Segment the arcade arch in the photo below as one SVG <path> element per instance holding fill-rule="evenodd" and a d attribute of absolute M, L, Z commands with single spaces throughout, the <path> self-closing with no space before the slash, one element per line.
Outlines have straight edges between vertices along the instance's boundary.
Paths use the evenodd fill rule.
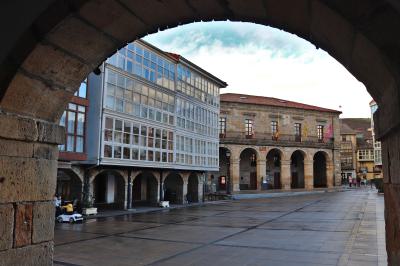
<path fill-rule="evenodd" d="M 267 154 L 266 159 L 266 172 L 267 182 L 269 185 L 270 183 L 269 188 L 277 189 L 281 189 L 282 187 L 281 174 L 281 165 L 282 155 L 283 155 L 281 150 L 275 148 L 270 150 Z"/>
<path fill-rule="evenodd" d="M 153 206 L 157 204 L 159 197 L 159 184 L 156 177 L 150 172 L 145 171 L 140 173 L 134 178 L 132 188 L 132 206 Z"/>
<path fill-rule="evenodd" d="M 184 184 L 183 179 L 178 173 L 171 173 L 165 178 L 164 183 L 164 200 L 168 201 L 173 204 L 183 204 L 184 202 L 184 193 L 183 188 Z"/>
<path fill-rule="evenodd" d="M 246 148 L 241 151 L 240 156 L 240 181 L 239 186 L 240 190 L 256 190 L 257 188 L 257 152 L 255 149 L 251 148 Z"/>
<path fill-rule="evenodd" d="M 314 188 L 325 188 L 328 186 L 328 182 L 327 178 L 328 172 L 327 174 L 328 169 L 327 165 L 329 161 L 328 159 L 328 155 L 324 152 L 323 151 L 319 151 L 314 154 L 313 159 L 313 180 Z"/>
<path fill-rule="evenodd" d="M 94 202 L 95 207 L 102 209 L 125 209 L 125 181 L 122 175 L 121 175 L 116 171 L 109 170 L 105 170 L 97 174 L 92 181 Z"/>
<path fill-rule="evenodd" d="M 305 188 L 304 161 L 306 157 L 305 151 L 297 150 L 292 153 L 291 158 L 290 170 L 291 176 L 291 188 Z"/>

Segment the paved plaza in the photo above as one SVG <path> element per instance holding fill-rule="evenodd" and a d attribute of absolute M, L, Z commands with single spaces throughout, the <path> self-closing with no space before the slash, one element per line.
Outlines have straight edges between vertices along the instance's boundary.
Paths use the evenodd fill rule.
<path fill-rule="evenodd" d="M 351 191 L 313 194 L 287 197 L 241 200 L 143 214 L 133 214 L 87 221 L 82 224 L 57 224 L 55 232 L 55 246 L 54 265 L 60 265 L 209 265 L 358 265 L 362 266 L 386 265 L 386 253 L 385 249 L 383 196 L 377 194 L 375 190 L 361 189 Z"/>

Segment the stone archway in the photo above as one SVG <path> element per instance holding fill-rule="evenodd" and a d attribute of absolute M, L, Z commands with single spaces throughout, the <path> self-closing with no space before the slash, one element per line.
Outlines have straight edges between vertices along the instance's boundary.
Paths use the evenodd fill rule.
<path fill-rule="evenodd" d="M 328 172 L 327 174 L 328 168 L 328 156 L 325 152 L 319 151 L 314 154 L 313 159 L 313 178 L 314 188 L 326 188 L 328 185 Z"/>
<path fill-rule="evenodd" d="M 239 187 L 240 185 L 240 190 L 256 190 L 257 188 L 257 151 L 252 148 L 246 148 L 241 151 L 240 156 L 240 163 L 239 168 L 240 178 Z"/>
<path fill-rule="evenodd" d="M 266 171 L 267 183 L 270 188 L 277 189 L 281 189 L 282 187 L 281 173 L 281 169 L 282 151 L 274 148 L 269 151 L 266 157 Z"/>
<path fill-rule="evenodd" d="M 165 178 L 164 183 L 164 191 L 165 189 L 164 196 L 164 200 L 169 201 L 173 204 L 183 204 L 184 202 L 184 194 L 183 187 L 184 183 L 182 178 L 179 174 L 175 173 L 171 173 Z"/>
<path fill-rule="evenodd" d="M 70 97 L 81 81 L 108 56 L 131 40 L 157 30 L 195 21 L 225 20 L 254 22 L 286 30 L 310 41 L 328 52 L 341 63 L 358 79 L 364 83 L 380 108 L 376 115 L 377 137 L 382 139 L 384 171 L 387 175 L 385 179 L 385 196 L 389 263 L 395 265 L 400 259 L 400 231 L 396 226 L 400 220 L 399 200 L 400 186 L 400 176 L 397 157 L 399 146 L 398 142 L 400 118 L 399 90 L 400 72 L 399 56 L 400 44 L 395 37 L 400 24 L 400 8 L 396 1 L 360 1 L 354 4 L 343 1 L 304 0 L 294 1 L 163 1 L 123 1 L 89 1 L 12 1 L 0 10 L 0 16 L 4 21 L 2 30 L 5 34 L 0 48 L 0 110 L 0 137 L 2 142 L 0 175 L 4 192 L 0 197 L 0 202 L 12 207 L 39 202 L 51 208 L 51 199 L 54 194 L 57 158 L 56 145 L 61 143 L 63 133 L 56 123 Z M 51 260 L 52 237 L 40 238 L 41 245 L 32 245 L 45 263 Z M 27 151 L 34 145 L 39 145 L 49 152 L 39 152 L 33 157 Z M 9 257 L 20 257 L 21 251 L 14 249 Z M 9 244 L 1 253 L 6 255 L 13 246 Z M 146 13 L 151 9 L 154 16 L 140 15 Z M 27 178 L 32 182 L 21 182 Z M 20 6 L 25 6 L 22 14 Z M 13 149 L 17 145 L 22 149 Z M 52 224 L 47 227 L 52 231 Z"/>
<path fill-rule="evenodd" d="M 304 160 L 306 156 L 304 152 L 300 150 L 297 150 L 292 153 L 291 158 L 291 163 L 290 167 L 291 171 L 291 188 L 305 188 L 305 184 L 304 165 Z"/>
<path fill-rule="evenodd" d="M 140 173 L 134 178 L 132 188 L 132 206 L 152 206 L 157 204 L 159 196 L 159 184 L 156 177 L 150 172 L 145 171 Z"/>
<path fill-rule="evenodd" d="M 105 170 L 96 175 L 93 180 L 91 184 L 93 188 L 92 188 L 94 200 L 94 206 L 100 209 L 124 209 L 125 201 L 125 180 L 118 172 L 109 170 Z"/>
<path fill-rule="evenodd" d="M 195 202 L 199 202 L 199 179 L 197 174 L 195 173 L 191 173 L 188 178 L 187 191 L 187 199 L 188 203 Z"/>
<path fill-rule="evenodd" d="M 59 169 L 57 173 L 57 181 L 56 194 L 60 196 L 61 196 L 62 200 L 71 201 L 75 200 L 76 199 L 81 202 L 82 198 L 83 183 L 81 179 L 73 170 L 69 169 Z"/>

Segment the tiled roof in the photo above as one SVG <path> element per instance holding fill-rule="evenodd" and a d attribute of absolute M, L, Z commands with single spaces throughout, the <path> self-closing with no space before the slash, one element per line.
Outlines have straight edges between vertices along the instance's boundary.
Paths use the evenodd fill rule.
<path fill-rule="evenodd" d="M 181 56 L 178 54 L 169 52 L 165 52 L 170 56 L 173 57 L 176 61 L 180 61 L 179 60 Z"/>
<path fill-rule="evenodd" d="M 270 97 L 241 94 L 231 93 L 220 94 L 220 102 L 230 102 L 239 103 L 252 104 L 272 106 L 277 106 L 281 107 L 294 108 L 308 110 L 318 111 L 322 112 L 341 113 L 341 111 L 330 109 L 320 107 L 291 101 L 274 98 Z"/>
<path fill-rule="evenodd" d="M 344 119 L 340 119 L 341 125 L 341 130 L 345 128 L 349 128 L 354 131 L 357 136 L 357 144 L 358 148 L 373 148 L 372 143 L 372 139 L 371 122 L 370 118 L 342 118 Z M 345 133 L 342 130 L 341 133 Z"/>
<path fill-rule="evenodd" d="M 340 121 L 340 126 L 341 134 L 355 134 L 353 135 L 357 134 L 357 131 L 353 130 L 352 128 L 342 121 L 342 118 Z"/>

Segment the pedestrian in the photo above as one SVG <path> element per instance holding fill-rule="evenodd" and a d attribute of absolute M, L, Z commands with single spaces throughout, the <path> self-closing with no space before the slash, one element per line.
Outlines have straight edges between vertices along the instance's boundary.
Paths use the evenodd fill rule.
<path fill-rule="evenodd" d="M 61 196 L 59 195 L 57 196 L 55 196 L 54 201 L 54 202 L 56 209 L 56 217 L 60 215 L 62 211 L 61 210 Z"/>
<path fill-rule="evenodd" d="M 352 177 L 350 176 L 348 176 L 348 182 L 350 188 L 352 185 Z"/>
<path fill-rule="evenodd" d="M 357 183 L 357 187 L 360 187 L 361 181 L 361 177 L 359 176 L 357 176 L 356 181 Z"/>

